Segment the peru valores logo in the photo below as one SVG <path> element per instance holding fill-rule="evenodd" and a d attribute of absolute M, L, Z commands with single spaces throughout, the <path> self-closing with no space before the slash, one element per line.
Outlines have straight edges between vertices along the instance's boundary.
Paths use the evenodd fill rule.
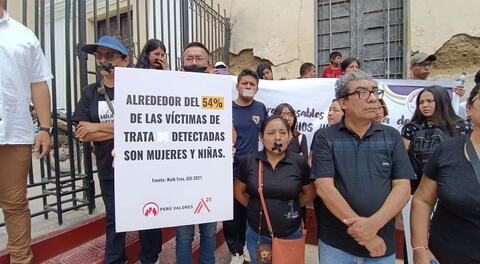
<path fill-rule="evenodd" d="M 157 216 L 159 212 L 159 207 L 156 203 L 152 202 L 151 202 L 144 204 L 142 211 L 144 216 L 147 217 Z"/>
<path fill-rule="evenodd" d="M 204 207 L 210 214 L 211 211 L 207 204 L 208 202 L 209 204 L 212 200 L 212 198 L 210 197 L 205 197 L 207 198 L 202 198 L 198 204 L 194 211 L 194 214 L 199 214 Z"/>

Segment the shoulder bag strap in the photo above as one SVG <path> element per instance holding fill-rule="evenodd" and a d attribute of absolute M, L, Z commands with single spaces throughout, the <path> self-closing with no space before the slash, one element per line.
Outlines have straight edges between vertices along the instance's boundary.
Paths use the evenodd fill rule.
<path fill-rule="evenodd" d="M 472 166 L 476 177 L 478 182 L 480 183 L 480 161 L 473 145 L 471 141 L 471 132 L 466 138 L 466 150 L 468 155 L 470 159 L 470 162 Z"/>
<path fill-rule="evenodd" d="M 97 90 L 98 93 L 102 95 L 104 95 L 106 101 L 109 108 L 113 115 L 114 113 L 114 108 L 112 103 L 107 93 L 104 85 L 104 81 L 103 80 L 100 82 L 100 86 Z"/>
<path fill-rule="evenodd" d="M 273 238 L 274 237 L 273 232 L 272 226 L 270 220 L 265 201 L 263 193 L 263 164 L 262 160 L 259 160 L 258 171 L 258 190 L 262 206 L 265 216 L 268 228 L 270 232 L 270 236 Z"/>

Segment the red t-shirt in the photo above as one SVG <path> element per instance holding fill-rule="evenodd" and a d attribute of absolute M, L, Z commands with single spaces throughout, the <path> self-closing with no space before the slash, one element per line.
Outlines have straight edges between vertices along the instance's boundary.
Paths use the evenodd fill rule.
<path fill-rule="evenodd" d="M 338 78 L 342 76 L 341 67 L 337 68 L 338 69 L 333 69 L 331 65 L 327 65 L 323 70 L 323 72 L 321 76 L 323 78 Z"/>

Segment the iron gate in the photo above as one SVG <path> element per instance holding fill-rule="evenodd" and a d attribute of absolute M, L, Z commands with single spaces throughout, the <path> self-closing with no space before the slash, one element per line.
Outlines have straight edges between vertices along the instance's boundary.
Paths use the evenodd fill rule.
<path fill-rule="evenodd" d="M 362 63 L 361 67 L 363 71 L 371 74 L 376 78 L 394 78 L 401 79 L 405 74 L 404 64 L 405 30 L 404 26 L 405 0 L 317 0 L 317 61 L 320 69 L 330 64 L 329 55 L 332 51 L 342 52 L 343 58 L 352 57 L 359 58 Z"/>
<path fill-rule="evenodd" d="M 96 169 L 92 157 L 91 143 L 81 142 L 74 137 L 71 117 L 81 92 L 81 88 L 97 79 L 93 60 L 87 61 L 87 54 L 78 50 L 83 44 L 96 42 L 101 35 L 114 35 L 122 39 L 127 44 L 134 62 L 147 39 L 158 38 L 165 43 L 171 69 L 177 71 L 180 65 L 181 53 L 187 42 L 198 41 L 204 43 L 211 52 L 211 62 L 222 60 L 228 65 L 230 25 L 228 18 L 221 14 L 219 6 L 213 8 L 213 0 L 209 3 L 202 0 L 55 0 L 5 0 L 5 8 L 11 16 L 31 29 L 39 39 L 55 78 L 48 84 L 51 89 L 52 101 L 53 149 L 47 157 L 39 161 L 32 161 L 28 178 L 29 202 L 42 202 L 42 210 L 32 211 L 31 217 L 43 215 L 46 220 L 52 212 L 57 214 L 59 225 L 63 224 L 63 213 L 83 207 L 87 207 L 90 215 L 95 207 L 95 185 L 94 176 Z"/>

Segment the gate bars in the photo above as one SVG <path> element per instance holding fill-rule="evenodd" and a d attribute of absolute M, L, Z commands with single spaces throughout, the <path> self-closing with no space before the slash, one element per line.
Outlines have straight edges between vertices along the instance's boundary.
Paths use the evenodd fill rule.
<path fill-rule="evenodd" d="M 52 107 L 53 145 L 50 155 L 40 160 L 32 160 L 28 177 L 28 199 L 32 208 L 42 208 L 38 210 L 32 210 L 31 217 L 42 215 L 47 220 L 50 213 L 56 213 L 59 226 L 63 224 L 63 214 L 86 206 L 90 215 L 95 208 L 95 198 L 101 196 L 95 193 L 96 166 L 93 158 L 94 154 L 90 143 L 80 141 L 74 137 L 74 125 L 71 118 L 83 87 L 95 81 L 97 77 L 93 60 L 87 61 L 87 54 L 79 50 L 82 45 L 95 42 L 103 35 L 113 35 L 121 39 L 126 44 L 135 62 L 147 39 L 156 38 L 162 40 L 165 44 L 171 70 L 178 70 L 181 65 L 181 51 L 189 42 L 196 41 L 204 43 L 211 52 L 210 62 L 223 61 L 228 65 L 229 60 L 230 23 L 223 10 L 223 17 L 218 6 L 213 8 L 213 0 L 208 3 L 204 0 L 21 0 L 6 0 L 4 7 L 14 19 L 21 22 L 32 30 L 39 40 L 55 78 L 50 82 Z M 33 111 L 32 116 L 35 123 Z"/>

